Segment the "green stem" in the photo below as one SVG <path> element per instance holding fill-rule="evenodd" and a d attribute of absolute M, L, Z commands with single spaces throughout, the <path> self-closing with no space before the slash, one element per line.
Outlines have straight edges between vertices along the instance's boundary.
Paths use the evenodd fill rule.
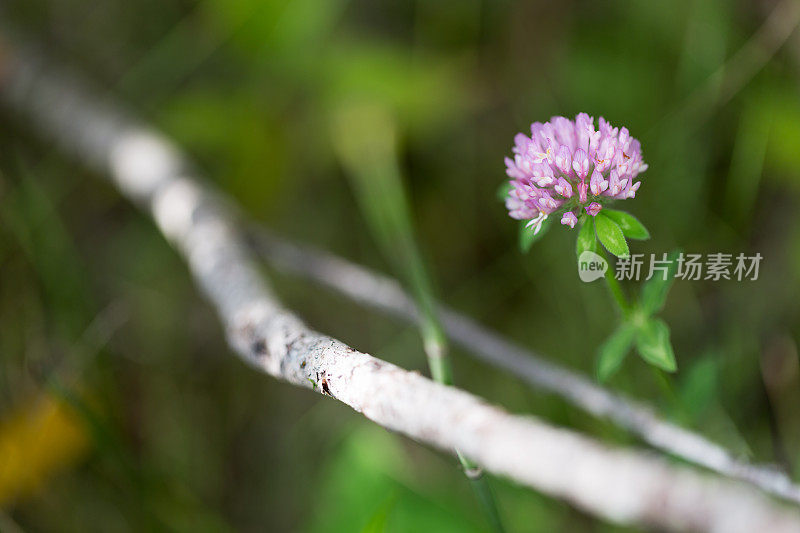
<path fill-rule="evenodd" d="M 504 528 L 492 490 L 480 467 L 469 459 L 456 449 L 456 454 L 468 479 L 482 511 L 495 533 L 504 533 Z M 438 323 L 435 318 L 432 325 L 430 321 L 427 328 L 422 326 L 425 333 L 424 345 L 432 377 L 438 384 L 453 385 L 453 373 L 448 354 L 447 341 L 438 327 Z"/>
<path fill-rule="evenodd" d="M 428 335 L 424 340 L 424 349 L 427 356 L 428 364 L 431 375 L 434 381 L 446 385 L 453 385 L 453 374 L 449 359 L 446 353 L 447 349 L 446 345 L 433 335 Z"/>
<path fill-rule="evenodd" d="M 674 388 L 669 375 L 659 368 L 653 366 L 652 368 L 654 373 L 655 378 L 664 395 L 668 400 L 672 404 L 681 411 L 685 411 L 684 410 L 683 406 Z"/>
<path fill-rule="evenodd" d="M 611 270 L 606 270 L 604 277 L 608 288 L 623 317 L 627 317 L 631 310 L 631 306 L 626 298 L 621 286 Z"/>
<path fill-rule="evenodd" d="M 343 108 L 335 116 L 333 123 L 335 147 L 350 177 L 363 211 L 387 257 L 393 262 L 412 291 L 420 317 L 420 330 L 433 381 L 446 385 L 453 385 L 453 374 L 448 355 L 447 339 L 439 319 L 431 281 L 414 237 L 409 207 L 403 186 L 397 150 L 397 131 L 395 119 L 389 109 L 380 106 L 357 105 Z M 503 532 L 498 512 L 487 482 L 482 475 L 475 475 L 479 470 L 456 450 L 481 506 L 495 531 Z"/>
<path fill-rule="evenodd" d="M 470 460 L 457 451 L 457 454 L 466 475 L 470 481 L 471 486 L 487 519 L 495 532 L 501 533 L 505 532 L 492 490 L 485 477 L 482 469 Z"/>

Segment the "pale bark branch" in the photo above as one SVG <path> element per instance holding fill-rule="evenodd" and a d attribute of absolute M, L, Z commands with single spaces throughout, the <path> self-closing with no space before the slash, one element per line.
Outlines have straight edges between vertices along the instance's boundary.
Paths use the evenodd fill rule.
<path fill-rule="evenodd" d="M 296 316 L 282 308 L 259 273 L 255 261 L 221 201 L 195 175 L 178 149 L 163 137 L 105 103 L 69 75 L 21 48 L 6 50 L 0 69 L 0 99 L 39 132 L 97 171 L 109 175 L 121 193 L 151 214 L 159 228 L 186 260 L 191 271 L 225 326 L 230 345 L 248 364 L 278 378 L 338 399 L 382 426 L 447 451 L 458 448 L 489 471 L 503 475 L 607 519 L 625 524 L 651 524 L 672 529 L 718 531 L 800 531 L 800 516 L 794 511 L 780 506 L 748 487 L 672 465 L 644 453 L 611 448 L 571 431 L 554 428 L 534 418 L 514 416 L 463 391 L 431 382 L 427 378 L 357 351 L 336 340 L 309 329 Z"/>

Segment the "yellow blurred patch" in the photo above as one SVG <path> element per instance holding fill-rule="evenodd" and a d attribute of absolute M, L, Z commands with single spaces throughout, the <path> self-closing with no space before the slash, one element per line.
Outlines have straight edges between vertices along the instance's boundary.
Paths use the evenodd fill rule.
<path fill-rule="evenodd" d="M 89 447 L 89 438 L 84 424 L 72 408 L 62 400 L 47 395 L 43 395 L 14 412 L 10 413 L 0 424 L 0 508 L 20 497 L 35 493 L 52 474 L 74 463 L 84 455 Z"/>

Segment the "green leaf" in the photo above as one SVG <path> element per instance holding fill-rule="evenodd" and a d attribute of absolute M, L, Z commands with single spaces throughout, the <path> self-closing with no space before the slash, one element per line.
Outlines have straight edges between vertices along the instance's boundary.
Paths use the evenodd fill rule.
<path fill-rule="evenodd" d="M 576 255 L 579 260 L 581 255 L 585 251 L 599 252 L 599 246 L 595 234 L 595 225 L 594 218 L 589 216 L 585 216 L 585 221 L 578 234 L 576 245 Z"/>
<path fill-rule="evenodd" d="M 509 192 L 514 188 L 509 181 L 502 182 L 496 191 L 496 195 L 499 200 L 504 202 L 508 196 Z"/>
<path fill-rule="evenodd" d="M 608 380 L 611 376 L 617 372 L 628 353 L 634 340 L 636 329 L 632 324 L 625 322 L 620 325 L 615 332 L 611 334 L 599 348 L 597 358 L 597 376 L 599 381 L 603 382 Z"/>
<path fill-rule="evenodd" d="M 547 217 L 541 224 L 541 226 L 537 232 L 535 231 L 535 227 L 526 227 L 528 221 L 522 221 L 520 226 L 519 241 L 519 245 L 520 249 L 523 253 L 527 253 L 531 248 L 533 244 L 541 239 L 549 229 L 552 224 L 554 217 Z"/>
<path fill-rule="evenodd" d="M 645 240 L 650 238 L 649 232 L 641 222 L 633 216 L 626 212 L 617 210 L 605 209 L 601 212 L 618 225 L 626 238 L 641 240 Z"/>
<path fill-rule="evenodd" d="M 608 217 L 601 211 L 595 218 L 595 229 L 597 237 L 603 245 L 609 252 L 618 257 L 627 257 L 630 255 L 628 246 L 625 240 L 624 235 L 618 224 Z"/>
<path fill-rule="evenodd" d="M 655 318 L 650 318 L 639 328 L 636 338 L 636 344 L 637 350 L 642 358 L 647 362 L 664 370 L 670 372 L 675 372 L 677 368 L 675 357 L 670 341 L 670 331 L 667 325 L 663 320 Z"/>
<path fill-rule="evenodd" d="M 678 259 L 680 255 L 680 250 L 673 250 L 667 257 L 668 262 L 666 274 L 662 271 L 657 271 L 653 273 L 653 277 L 645 282 L 641 290 L 640 305 L 641 309 L 649 316 L 660 311 L 663 307 L 669 290 L 676 274 L 678 265 Z"/>

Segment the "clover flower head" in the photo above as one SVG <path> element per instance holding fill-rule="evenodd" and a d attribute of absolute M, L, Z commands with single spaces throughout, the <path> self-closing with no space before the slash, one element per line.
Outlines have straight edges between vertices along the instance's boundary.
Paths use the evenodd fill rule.
<path fill-rule="evenodd" d="M 574 121 L 560 116 L 554 117 L 548 122 L 531 124 L 531 137 L 520 133 L 516 135 L 512 158 L 505 157 L 506 173 L 511 179 L 511 188 L 506 199 L 506 206 L 512 218 L 524 220 L 537 232 L 546 218 L 562 211 L 561 223 L 573 228 L 583 211 L 594 217 L 610 202 L 634 197 L 641 183 L 633 180 L 648 167 L 643 161 L 640 142 L 632 137 L 626 128 L 615 128 L 601 116 L 596 130 L 594 119 L 585 113 L 579 113 Z"/>

